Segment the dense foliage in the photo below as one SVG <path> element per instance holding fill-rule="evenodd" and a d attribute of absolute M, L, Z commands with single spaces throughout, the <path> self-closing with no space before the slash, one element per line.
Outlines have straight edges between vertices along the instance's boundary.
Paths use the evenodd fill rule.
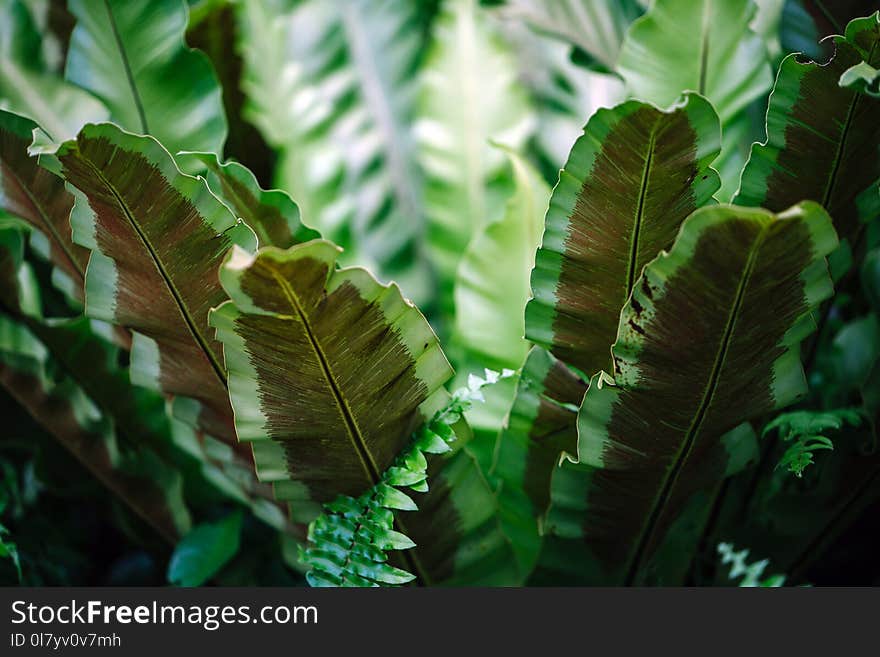
<path fill-rule="evenodd" d="M 0 582 L 29 584 L 592 585 L 785 585 L 880 582 L 876 520 L 880 504 L 880 17 L 876 0 L 495 0 L 189 0 L 0 0 L 0 541 Z"/>

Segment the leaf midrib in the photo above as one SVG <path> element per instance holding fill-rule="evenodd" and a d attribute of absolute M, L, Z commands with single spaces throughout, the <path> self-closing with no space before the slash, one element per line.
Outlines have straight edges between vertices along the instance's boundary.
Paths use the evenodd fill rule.
<path fill-rule="evenodd" d="M 862 94 L 856 91 L 853 96 L 850 102 L 840 139 L 838 143 L 833 162 L 831 171 L 823 195 L 821 205 L 830 211 L 829 202 L 834 189 L 842 162 L 842 157 L 853 121 L 854 114 L 861 98 Z M 877 41 L 872 46 L 867 59 L 868 62 L 872 61 L 874 53 L 877 47 Z"/>
<path fill-rule="evenodd" d="M 698 91 L 699 95 L 705 95 L 705 89 L 707 81 L 708 58 L 709 52 L 709 28 L 710 30 L 709 17 L 712 0 L 706 0 L 704 5 L 701 19 L 701 23 L 700 60 Z"/>
<path fill-rule="evenodd" d="M 484 191 L 485 178 L 483 153 L 485 140 L 488 136 L 483 134 L 477 121 L 473 120 L 474 114 L 470 112 L 458 112 L 456 119 L 464 119 L 459 127 L 462 132 L 464 144 L 464 191 L 467 200 L 469 215 L 465 218 L 475 226 L 483 225 L 486 220 Z M 459 40 L 455 62 L 455 67 L 459 74 L 457 84 L 465 108 L 477 106 L 480 95 L 476 88 L 473 62 L 481 60 L 479 49 L 477 42 L 478 27 L 473 7 L 466 7 L 456 19 L 462 24 L 454 23 L 452 28 Z"/>
<path fill-rule="evenodd" d="M 388 81 L 383 78 L 376 63 L 377 52 L 366 33 L 360 8 L 356 4 L 346 5 L 342 9 L 341 17 L 344 29 L 348 37 L 354 67 L 360 73 L 359 80 L 366 105 L 370 110 L 380 133 L 384 136 L 385 153 L 388 159 L 388 168 L 398 206 L 403 215 L 412 218 L 419 216 L 416 187 L 411 175 L 411 162 L 403 131 L 401 127 L 403 123 L 397 115 L 392 100 L 392 96 Z"/>
<path fill-rule="evenodd" d="M 822 0 L 815 0 L 815 3 L 820 12 L 831 25 L 834 30 L 838 32 L 842 32 L 845 26 L 841 26 L 830 10 L 827 8 Z"/>
<path fill-rule="evenodd" d="M 191 315 L 181 295 L 154 248 L 136 220 L 132 212 L 113 184 L 104 176 L 102 171 L 89 159 L 81 156 L 81 160 L 87 164 L 104 186 L 113 196 L 123 211 L 127 220 L 143 244 L 173 299 L 189 331 L 204 354 L 224 389 L 228 389 L 225 369 L 217 358 L 206 339 L 197 329 L 195 321 Z"/>
<path fill-rule="evenodd" d="M 232 174 L 225 171 L 221 164 L 214 162 L 205 162 L 208 169 L 216 175 L 224 196 L 229 197 L 229 201 L 232 206 L 231 210 L 238 216 L 248 220 L 248 224 L 255 232 L 263 228 L 262 222 L 258 220 L 256 213 L 253 209 L 253 205 L 259 205 L 260 201 L 247 187 L 243 182 L 236 180 Z M 239 191 L 239 186 L 244 187 L 250 198 L 245 198 Z M 235 183 L 229 183 L 230 178 Z"/>
<path fill-rule="evenodd" d="M 274 269 L 270 269 L 273 278 L 278 284 L 288 302 L 300 320 L 332 392 L 339 411 L 345 423 L 347 432 L 359 458 L 374 486 L 382 481 L 382 474 L 367 447 L 353 414 L 336 381 L 325 355 L 294 290 L 283 276 Z M 404 551 L 402 557 L 408 566 L 417 576 L 419 584 L 428 583 L 428 571 L 421 564 L 417 554 Z M 403 533 L 408 534 L 400 518 L 395 514 L 394 521 Z"/>
<path fill-rule="evenodd" d="M 39 109 L 46 109 L 47 105 L 39 89 L 35 89 L 29 78 L 40 74 L 30 71 L 23 75 L 11 60 L 0 56 L 0 73 L 4 77 L 11 79 L 10 87 L 16 89 L 24 100 L 23 104 L 28 111 L 28 115 L 33 117 L 50 139 L 54 139 L 53 134 L 63 134 L 66 129 L 62 119 L 53 111 L 49 110 L 44 112 Z"/>
<path fill-rule="evenodd" d="M 28 199 L 44 225 L 49 232 L 51 237 L 61 249 L 75 270 L 79 275 L 81 284 L 85 278 L 85 272 L 69 247 L 66 240 L 60 234 L 54 224 L 49 218 L 42 206 L 23 182 L 15 169 L 8 165 L 4 159 L 3 167 L 14 180 L 18 186 Z"/>
<path fill-rule="evenodd" d="M 841 137 L 838 143 L 831 169 L 822 198 L 821 205 L 827 208 L 839 173 L 843 152 L 845 148 L 854 113 L 859 101 L 860 94 L 857 91 L 850 103 L 844 125 Z"/>
<path fill-rule="evenodd" d="M 143 105 L 134 78 L 126 51 L 108 0 L 104 0 L 104 4 L 115 42 L 120 54 L 121 60 L 126 76 L 127 80 L 138 115 L 143 134 L 149 134 L 149 131 Z"/>
<path fill-rule="evenodd" d="M 313 331 L 308 318 L 298 299 L 296 293 L 285 278 L 274 269 L 270 268 L 271 274 L 302 324 L 311 346 L 319 361 L 324 376 L 330 387 L 339 412 L 345 424 L 347 432 L 359 458 L 373 485 L 381 482 L 381 472 L 377 464 L 373 459 L 353 414 L 346 401 L 333 374 L 326 356 L 316 336 Z"/>
<path fill-rule="evenodd" d="M 645 204 L 655 147 L 657 124 L 655 123 L 650 135 L 645 163 L 643 170 L 637 207 L 630 243 L 630 256 L 628 265 L 625 297 L 622 305 L 624 305 L 630 294 L 634 283 L 638 254 L 640 233 L 644 216 Z"/>
<path fill-rule="evenodd" d="M 653 502 L 650 512 L 640 532 L 636 547 L 626 569 L 625 585 L 632 586 L 638 574 L 648 546 L 685 463 L 694 445 L 719 383 L 719 379 L 748 284 L 752 274 L 756 258 L 766 234 L 765 226 L 754 242 L 739 282 L 734 302 L 726 321 L 725 328 L 713 365 L 705 391 L 690 426 Z"/>

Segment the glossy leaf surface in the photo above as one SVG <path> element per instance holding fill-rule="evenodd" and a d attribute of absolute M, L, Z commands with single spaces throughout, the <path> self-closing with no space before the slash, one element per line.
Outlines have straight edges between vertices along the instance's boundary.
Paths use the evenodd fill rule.
<path fill-rule="evenodd" d="M 375 485 L 418 425 L 432 415 L 445 394 L 441 386 L 453 373 L 431 329 L 418 310 L 403 298 L 397 285 L 382 286 L 365 270 L 357 268 L 334 270 L 339 248 L 329 242 L 317 240 L 284 251 L 267 247 L 254 256 L 236 248 L 222 267 L 221 280 L 231 300 L 211 313 L 211 323 L 224 347 L 238 439 L 251 442 L 260 479 L 273 482 L 279 499 L 295 500 L 293 512 L 309 515 L 315 512 L 314 502 L 330 502 L 337 494 L 357 495 Z"/>
<path fill-rule="evenodd" d="M 226 136 L 226 124 L 219 83 L 205 54 L 187 48 L 183 39 L 187 21 L 187 4 L 181 0 L 72 0 L 70 10 L 77 22 L 71 37 L 66 66 L 66 78 L 101 99 L 109 109 L 111 119 L 124 128 L 133 132 L 152 135 L 173 152 L 180 150 L 199 150 L 221 152 Z"/>
<path fill-rule="evenodd" d="M 597 111 L 586 127 L 584 136 L 577 141 L 554 190 L 547 215 L 542 246 L 538 252 L 531 281 L 533 296 L 526 309 L 526 338 L 551 350 L 556 356 L 588 376 L 609 365 L 609 349 L 616 335 L 619 313 L 644 265 L 671 244 L 683 220 L 694 210 L 709 202 L 718 185 L 718 175 L 708 166 L 718 153 L 720 137 L 717 116 L 706 100 L 692 94 L 666 112 L 636 101 Z"/>
<path fill-rule="evenodd" d="M 828 214 L 809 201 L 776 216 L 767 211 L 726 206 L 700 209 L 686 222 L 672 249 L 648 265 L 621 315 L 619 333 L 612 350 L 614 377 L 604 373 L 594 376 L 578 416 L 578 460 L 594 469 L 586 495 L 584 533 L 588 548 L 609 577 L 619 576 L 626 583 L 642 582 L 651 569 L 651 558 L 681 511 L 696 493 L 713 487 L 738 461 L 719 437 L 745 421 L 791 403 L 807 392 L 798 343 L 815 328 L 810 313 L 833 292 L 824 257 L 838 245 Z"/>

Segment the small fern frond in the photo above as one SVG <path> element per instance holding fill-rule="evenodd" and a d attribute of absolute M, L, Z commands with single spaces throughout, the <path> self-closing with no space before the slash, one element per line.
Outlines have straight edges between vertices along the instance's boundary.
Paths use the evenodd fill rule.
<path fill-rule="evenodd" d="M 18 576 L 18 581 L 21 582 L 22 576 L 21 565 L 17 547 L 15 543 L 9 541 L 8 539 L 4 542 L 4 535 L 8 535 L 9 531 L 0 523 L 0 558 L 7 558 L 11 560 Z"/>
<path fill-rule="evenodd" d="M 738 587 L 782 587 L 786 579 L 785 575 L 779 574 L 763 577 L 764 572 L 769 564 L 769 560 L 765 559 L 749 564 L 747 560 L 749 553 L 748 548 L 736 552 L 733 545 L 729 543 L 720 543 L 717 549 L 720 556 L 722 565 L 730 565 L 730 571 L 727 577 L 732 581 L 742 577 Z"/>
<path fill-rule="evenodd" d="M 786 450 L 776 467 L 785 469 L 801 478 L 805 469 L 814 462 L 814 452 L 821 450 L 834 450 L 833 441 L 824 434 L 829 430 L 839 430 L 845 424 L 859 426 L 862 419 L 860 412 L 854 409 L 839 409 L 820 412 L 804 410 L 781 414 L 765 426 L 761 436 L 776 430 L 783 441 L 792 443 Z"/>
<path fill-rule="evenodd" d="M 455 391 L 449 402 L 415 433 L 410 447 L 403 451 L 383 476 L 381 482 L 357 498 L 341 496 L 325 506 L 325 513 L 309 524 L 309 545 L 301 550 L 300 560 L 311 568 L 305 577 L 312 586 L 371 586 L 404 584 L 415 579 L 415 575 L 389 564 L 387 553 L 392 550 L 404 550 L 415 547 L 415 543 L 403 533 L 394 530 L 394 510 L 413 511 L 419 509 L 412 498 L 400 489 L 423 493 L 428 491 L 426 454 L 442 454 L 452 450 L 451 443 L 457 438 L 452 427 L 474 403 L 484 401 L 482 388 L 514 374 L 510 369 L 500 373 L 486 369 L 484 378 L 470 374 L 467 386 Z"/>

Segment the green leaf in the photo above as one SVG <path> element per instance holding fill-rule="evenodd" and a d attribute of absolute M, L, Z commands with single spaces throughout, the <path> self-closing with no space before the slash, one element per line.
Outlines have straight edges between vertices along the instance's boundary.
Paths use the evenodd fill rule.
<path fill-rule="evenodd" d="M 7 558 L 11 560 L 16 571 L 19 583 L 22 583 L 22 573 L 20 560 L 17 545 L 8 538 L 9 531 L 0 523 L 0 558 Z"/>
<path fill-rule="evenodd" d="M 516 367 L 524 360 L 528 347 L 524 334 L 523 310 L 530 296 L 529 277 L 543 230 L 543 218 L 550 195 L 549 188 L 525 160 L 513 152 L 509 151 L 515 179 L 515 191 L 508 200 L 504 217 L 482 229 L 473 239 L 463 256 L 457 272 L 455 293 L 457 339 L 478 359 L 500 367 Z"/>
<path fill-rule="evenodd" d="M 22 261 L 22 243 L 10 238 L 17 232 L 16 227 L 0 223 L 0 286 L 4 293 L 0 298 L 0 320 L 2 327 L 0 342 L 1 359 L 8 368 L 6 386 L 24 386 L 24 390 L 11 390 L 11 394 L 53 435 L 103 483 L 167 539 L 172 540 L 189 528 L 189 513 L 182 497 L 183 472 L 180 468 L 188 463 L 176 447 L 164 408 L 165 400 L 149 391 L 133 388 L 129 383 L 127 370 L 120 365 L 120 349 L 109 341 L 117 338 L 110 328 L 82 317 L 67 319 L 44 319 L 37 283 L 27 263 Z"/>
<path fill-rule="evenodd" d="M 615 75 L 595 72 L 572 62 L 572 46 L 516 23 L 515 15 L 504 24 L 504 32 L 514 49 L 521 79 L 530 92 L 537 119 L 533 139 L 541 160 L 542 170 L 548 180 L 554 180 L 563 166 L 574 143 L 581 134 L 585 123 L 600 107 L 612 107 L 625 99 L 623 82 Z"/>
<path fill-rule="evenodd" d="M 643 12 L 636 0 L 559 0 L 552 2 L 543 2 L 539 0 L 509 0 L 504 6 L 505 13 L 511 16 L 521 17 L 537 30 L 563 40 L 581 49 L 607 70 L 613 70 L 625 32 L 630 23 Z"/>
<path fill-rule="evenodd" d="M 880 100 L 839 86 L 839 79 L 846 70 L 866 58 L 875 64 L 880 63 L 880 18 L 876 15 L 854 21 L 847 27 L 846 37 L 835 37 L 835 57 L 827 64 L 801 63 L 795 54 L 783 60 L 771 97 L 767 117 L 767 138 L 764 144 L 754 144 L 734 202 L 741 205 L 761 206 L 779 212 L 802 199 L 814 200 L 827 209 L 841 238 L 854 247 L 863 231 L 863 224 L 880 214 Z"/>
<path fill-rule="evenodd" d="M 751 0 L 656 0 L 648 12 L 632 24 L 624 41 L 617 67 L 634 97 L 666 107 L 685 91 L 694 91 L 706 97 L 717 111 L 724 126 L 741 110 L 768 90 L 773 83 L 764 42 L 748 28 L 756 9 Z"/>
<path fill-rule="evenodd" d="M 109 112 L 94 96 L 66 82 L 52 72 L 44 59 L 41 47 L 41 38 L 25 3 L 19 0 L 0 0 L 0 107 L 33 118 L 54 141 L 72 137 L 86 122 L 106 120 Z"/>
<path fill-rule="evenodd" d="M 819 433 L 825 433 L 829 430 L 838 430 L 846 423 L 856 426 L 861 425 L 862 415 L 855 409 L 840 409 L 832 411 L 820 412 L 805 410 L 783 413 L 765 426 L 762 435 L 777 430 L 783 441 L 793 443 L 786 450 L 776 467 L 780 468 L 784 467 L 799 478 L 803 476 L 804 469 L 813 463 L 813 452 L 820 450 L 834 450 L 833 440 Z"/>
<path fill-rule="evenodd" d="M 417 309 L 404 299 L 396 285 L 381 286 L 364 268 L 334 270 L 339 248 L 319 239 L 284 251 L 267 246 L 254 256 L 235 248 L 219 273 L 230 300 L 211 313 L 210 321 L 224 347 L 238 439 L 251 442 L 260 479 L 273 482 L 279 499 L 294 500 L 293 512 L 307 518 L 316 511 L 314 502 L 327 502 L 339 494 L 359 494 L 375 484 L 407 441 L 412 430 L 433 413 L 445 393 L 440 386 L 453 374 L 431 329 Z"/>
<path fill-rule="evenodd" d="M 432 433 L 427 434 L 423 440 L 419 445 L 419 448 L 427 454 L 444 454 L 453 450 L 439 434 L 431 432 Z"/>
<path fill-rule="evenodd" d="M 696 493 L 710 489 L 729 471 L 734 460 L 719 437 L 741 423 L 791 403 L 807 392 L 799 355 L 799 342 L 815 328 L 810 313 L 833 292 L 824 257 L 838 245 L 829 217 L 817 204 L 806 202 L 778 216 L 764 210 L 723 206 L 698 210 L 686 222 L 672 249 L 648 265 L 621 315 L 618 337 L 613 347 L 614 381 L 594 377 L 578 416 L 578 460 L 596 469 L 586 493 L 584 528 L 588 551 L 608 578 L 633 584 L 654 578 L 652 560 L 670 527 Z"/>
<path fill-rule="evenodd" d="M 646 14 L 632 24 L 625 40 L 617 68 L 633 97 L 664 107 L 685 91 L 698 92 L 710 101 L 720 117 L 724 137 L 721 152 L 715 165 L 721 175 L 722 185 L 717 197 L 720 201 L 728 201 L 734 192 L 741 168 L 748 155 L 747 145 L 760 135 L 760 126 L 747 109 L 770 89 L 773 81 L 765 41 L 750 29 L 757 10 L 752 0 L 657 0 Z"/>
<path fill-rule="evenodd" d="M 577 412 L 587 387 L 571 370 L 542 348 L 534 347 L 529 353 L 522 370 L 506 426 L 499 434 L 494 465 L 491 474 L 502 482 L 499 493 L 503 526 L 512 539 L 525 572 L 530 572 L 534 566 L 540 546 L 537 519 L 545 514 L 549 505 L 551 476 L 563 452 L 575 455 L 577 448 Z"/>
<path fill-rule="evenodd" d="M 421 188 L 422 182 L 410 127 L 414 112 L 416 72 L 423 50 L 424 15 L 419 3 L 402 3 L 396 0 L 355 0 L 334 5 L 316 0 L 301 3 L 282 13 L 263 0 L 240 4 L 240 21 L 243 26 L 240 44 L 245 64 L 242 84 L 248 98 L 247 117 L 258 126 L 268 142 L 280 150 L 276 181 L 296 198 L 307 221 L 345 249 L 340 263 L 365 265 L 382 280 L 397 280 L 408 297 L 424 303 L 432 299 L 432 276 L 421 242 L 425 222 Z"/>
<path fill-rule="evenodd" d="M 586 375 L 610 366 L 610 347 L 617 334 L 619 313 L 644 265 L 671 244 L 683 220 L 693 209 L 710 202 L 719 178 L 708 166 L 719 150 L 718 119 L 708 102 L 693 94 L 666 112 L 635 101 L 595 113 L 575 146 L 551 198 L 543 240 L 532 275 L 533 299 L 526 308 L 526 337 L 550 350 Z M 575 452 L 576 414 L 587 385 L 563 364 L 542 350 L 533 350 L 527 359 L 506 428 L 499 436 L 494 474 L 502 480 L 502 508 L 509 524 L 520 529 L 518 546 L 534 545 L 535 519 L 547 510 L 551 473 L 562 451 Z M 521 549 L 524 563 L 534 564 L 535 547 Z"/>
<path fill-rule="evenodd" d="M 534 299 L 526 306 L 526 337 L 588 376 L 609 365 L 609 348 L 616 336 L 619 313 L 644 265 L 671 244 L 683 220 L 695 209 L 709 202 L 718 185 L 718 176 L 708 165 L 718 153 L 720 140 L 718 120 L 711 106 L 699 96 L 689 95 L 665 112 L 635 100 L 595 113 L 573 150 L 551 198 L 542 245 L 537 254 L 531 282 Z"/>
<path fill-rule="evenodd" d="M 413 511 L 419 509 L 414 501 L 407 495 L 388 485 L 380 484 L 378 488 L 379 496 L 379 503 L 386 508 L 407 511 Z"/>
<path fill-rule="evenodd" d="M 265 141 L 259 131 L 244 115 L 245 95 L 241 85 L 243 74 L 244 61 L 238 45 L 242 29 L 237 17 L 240 3 L 223 0 L 207 0 L 190 4 L 189 19 L 185 36 L 188 45 L 205 53 L 216 73 L 222 92 L 223 105 L 228 124 L 228 133 L 222 155 L 224 159 L 234 159 L 252 171 L 258 180 L 265 182 L 271 180 L 275 165 L 275 154 Z"/>
<path fill-rule="evenodd" d="M 110 124 L 87 125 L 76 138 L 61 145 L 57 153 L 76 200 L 71 219 L 74 241 L 92 250 L 86 278 L 86 312 L 91 316 L 134 330 L 131 361 L 132 382 L 200 402 L 197 406 L 178 398 L 174 412 L 211 435 L 235 442 L 221 348 L 211 335 L 207 322 L 208 311 L 227 299 L 216 275 L 224 255 L 233 244 L 253 250 L 257 246 L 253 231 L 236 219 L 227 207 L 211 194 L 204 181 L 181 173 L 170 154 L 153 138 L 131 135 Z"/>
<path fill-rule="evenodd" d="M 177 544 L 168 566 L 167 578 L 171 584 L 186 587 L 200 586 L 219 572 L 221 568 L 235 556 L 239 549 L 242 520 L 242 513 L 237 511 L 216 522 L 201 524 L 195 527 Z"/>
<path fill-rule="evenodd" d="M 431 490 L 425 497 L 416 497 L 420 511 L 404 516 L 405 532 L 418 546 L 414 549 L 424 585 L 462 586 L 521 586 L 524 575 L 509 537 L 502 523 L 501 511 L 496 495 L 485 478 L 477 462 L 467 449 L 460 449 L 451 455 L 438 457 L 432 468 L 430 480 Z"/>
<path fill-rule="evenodd" d="M 34 299 L 34 285 L 26 285 L 15 278 L 31 274 L 28 268 L 19 268 L 22 244 L 19 233 L 16 245 L 7 242 L 7 237 L 16 242 L 15 232 L 4 228 L 0 233 L 1 268 L 9 264 L 14 269 L 4 275 L 9 282 L 3 286 L 2 302 L 50 351 L 52 356 L 79 385 L 107 418 L 112 419 L 121 442 L 129 446 L 148 445 L 161 448 L 161 454 L 168 454 L 169 429 L 162 398 L 145 390 L 133 390 L 130 385 L 128 371 L 116 365 L 120 355 L 83 319 L 62 322 L 42 319 L 39 299 Z M 71 273 L 64 286 L 67 290 L 78 268 L 69 267 L 69 257 L 76 257 L 83 272 L 90 252 L 71 241 L 69 217 L 74 198 L 65 188 L 62 180 L 39 167 L 35 158 L 27 158 L 25 136 L 29 139 L 32 122 L 0 111 L 0 157 L 5 165 L 2 174 L 2 203 L 9 210 L 21 216 L 53 238 L 51 243 L 40 234 L 30 234 L 31 245 L 47 251 L 55 263 Z M 253 507 L 256 513 L 273 525 L 287 530 L 286 521 L 272 522 L 277 515 L 268 509 L 259 495 L 266 495 L 255 482 L 250 463 L 247 470 L 241 470 L 243 463 L 230 454 L 219 459 L 215 449 L 211 455 L 203 449 L 206 439 L 199 443 L 193 439 L 196 449 L 187 450 L 197 459 L 203 475 L 236 499 Z M 108 334 L 106 327 L 101 329 L 126 349 L 130 347 L 130 336 L 118 330 Z M 80 273 L 71 292 L 82 300 L 83 281 Z M 10 260 L 6 259 L 7 248 L 19 253 Z"/>
<path fill-rule="evenodd" d="M 820 450 L 833 450 L 833 442 L 828 437 L 820 436 L 803 436 L 797 440 L 794 444 L 787 448 L 785 453 L 777 464 L 777 468 L 785 468 L 799 478 L 803 476 L 804 469 L 813 463 L 813 452 Z"/>
<path fill-rule="evenodd" d="M 120 440 L 114 428 L 113 420 L 126 418 L 106 416 L 102 407 L 97 406 L 91 395 L 97 390 L 101 397 L 116 396 L 115 406 L 125 394 L 118 381 L 109 381 L 104 372 L 110 352 L 91 335 L 83 319 L 54 325 L 31 324 L 47 341 L 42 343 L 29 328 L 0 313 L 0 384 L 32 415 L 34 419 L 107 487 L 163 536 L 172 541 L 189 527 L 190 518 L 182 496 L 182 481 L 180 472 L 171 466 L 146 443 L 148 428 L 142 426 L 136 434 Z M 50 354 L 68 359 L 64 364 L 67 372 L 77 372 L 93 389 L 83 388 L 78 380 L 67 374 L 53 376 L 50 366 Z M 84 362 L 90 362 L 95 376 L 83 378 Z M 117 386 L 108 390 L 107 383 Z"/>
<path fill-rule="evenodd" d="M 24 254 L 26 226 L 21 224 L 16 220 L 0 215 L 0 307 L 5 306 L 6 311 L 21 312 L 33 312 L 32 308 L 39 305 L 39 299 L 35 303 L 27 304 L 28 293 L 32 290 L 36 291 L 36 285 L 23 285 L 19 279 L 24 274 L 28 273 L 22 265 Z M 32 306 L 24 311 L 26 305 Z"/>
<path fill-rule="evenodd" d="M 425 197 L 428 219 L 427 237 L 430 256 L 440 278 L 441 309 L 451 316 L 454 278 L 460 259 L 474 236 L 485 226 L 499 219 L 504 211 L 504 200 L 510 195 L 510 182 L 505 154 L 488 143 L 493 140 L 517 151 L 521 150 L 532 129 L 533 121 L 524 89 L 516 84 L 517 67 L 510 50 L 494 30 L 475 0 L 453 0 L 447 2 L 432 28 L 432 40 L 423 69 L 416 127 L 419 158 L 426 175 Z"/>
<path fill-rule="evenodd" d="M 778 61 L 781 56 L 781 49 L 780 32 L 786 0 L 754 0 L 758 10 L 749 27 L 765 41 L 772 62 Z"/>
<path fill-rule="evenodd" d="M 835 336 L 831 345 L 831 354 L 833 358 L 831 366 L 834 378 L 841 391 L 856 391 L 865 381 L 873 364 L 880 356 L 880 321 L 876 315 L 870 314 L 847 323 Z"/>
<path fill-rule="evenodd" d="M 513 401 L 515 392 L 515 381 L 509 380 L 498 384 L 486 390 L 483 402 L 475 405 L 465 413 L 465 418 L 473 436 L 467 439 L 466 449 L 479 464 L 482 470 L 490 480 L 490 484 L 493 488 L 497 488 L 498 482 L 493 479 L 490 474 L 495 455 L 495 449 L 499 432 L 503 427 Z M 454 381 L 456 385 L 460 384 L 461 376 Z"/>
<path fill-rule="evenodd" d="M 851 88 L 865 94 L 875 97 L 880 97 L 880 70 L 865 62 L 861 62 L 846 70 L 841 76 L 838 84 L 842 87 Z"/>
<path fill-rule="evenodd" d="M 764 116 L 765 110 L 756 103 L 752 105 L 722 126 L 723 139 L 721 152 L 713 164 L 721 178 L 721 186 L 714 196 L 721 203 L 731 202 L 738 189 L 742 171 L 750 155 L 752 145 L 764 137 Z"/>
<path fill-rule="evenodd" d="M 101 99 L 110 110 L 111 119 L 127 130 L 152 135 L 173 151 L 182 150 L 222 152 L 227 130 L 219 83 L 205 54 L 186 48 L 183 38 L 187 23 L 187 4 L 181 0 L 71 0 L 69 7 L 77 22 L 71 38 L 66 67 L 66 78 Z"/>
<path fill-rule="evenodd" d="M 799 435 L 821 432 L 831 429 L 840 429 L 846 422 L 856 426 L 861 422 L 861 417 L 856 409 L 839 409 L 837 410 L 820 412 L 807 410 L 794 411 L 781 414 L 765 426 L 762 432 L 762 437 L 773 431 L 778 431 L 785 440 L 789 440 Z"/>
<path fill-rule="evenodd" d="M 759 480 L 746 508 L 729 521 L 723 534 L 736 543 L 752 545 L 795 581 L 804 579 L 813 566 L 829 553 L 828 548 L 839 540 L 842 533 L 852 526 L 852 521 L 867 511 L 877 500 L 880 459 L 869 426 L 861 429 L 849 428 L 835 441 L 833 453 L 819 459 L 798 478 L 781 468 L 775 468 Z"/>
<path fill-rule="evenodd" d="M 174 158 L 187 171 L 197 170 L 200 163 L 207 167 L 206 178 L 210 189 L 254 230 L 261 246 L 273 246 L 285 248 L 314 239 L 320 238 L 320 234 L 301 223 L 299 208 L 285 191 L 279 190 L 263 190 L 249 170 L 241 164 L 232 161 L 221 164 L 215 153 L 181 153 Z"/>
<path fill-rule="evenodd" d="M 37 124 L 23 117 L 0 110 L 0 208 L 26 221 L 40 232 L 49 258 L 70 281 L 65 287 L 71 289 L 74 297 L 82 301 L 85 272 L 89 251 L 72 242 L 69 219 L 74 197 L 65 189 L 63 180 L 38 165 L 37 158 L 29 156 L 27 151 Z"/>
<path fill-rule="evenodd" d="M 783 48 L 788 52 L 801 52 L 814 59 L 820 57 L 823 53 L 822 45 L 818 42 L 830 35 L 842 35 L 850 21 L 859 17 L 867 16 L 877 10 L 877 0 L 786 0 L 781 25 L 781 39 Z"/>
<path fill-rule="evenodd" d="M 330 108 L 323 94 L 330 91 L 318 85 L 320 71 L 332 64 L 334 49 L 322 46 L 331 36 L 338 15 L 316 2 L 302 2 L 285 12 L 279 11 L 278 3 L 270 0 L 256 0 L 238 4 L 237 20 L 240 28 L 237 46 L 243 60 L 241 85 L 246 97 L 244 112 L 246 118 L 257 126 L 270 146 L 283 150 L 291 150 L 290 157 L 295 157 L 294 147 L 304 148 L 312 131 L 322 134 Z M 305 216 L 316 222 L 319 213 L 312 203 L 312 197 L 325 181 L 320 180 L 327 172 L 309 171 L 311 175 L 290 181 L 296 185 L 286 187 L 297 200 Z M 295 67 L 288 66 L 291 61 L 298 62 Z"/>

